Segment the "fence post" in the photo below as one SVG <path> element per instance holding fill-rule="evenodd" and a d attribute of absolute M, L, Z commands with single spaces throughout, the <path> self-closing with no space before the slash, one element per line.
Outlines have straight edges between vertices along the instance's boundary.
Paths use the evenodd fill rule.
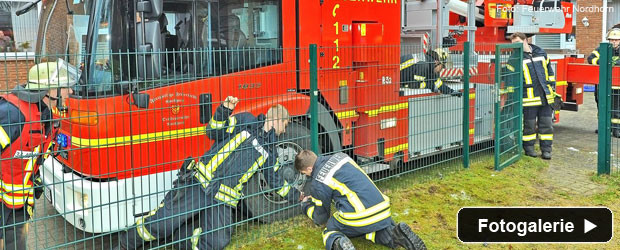
<path fill-rule="evenodd" d="M 309 50 L 310 90 L 310 119 L 311 141 L 311 147 L 312 151 L 318 154 L 320 153 L 319 149 L 318 136 L 318 79 L 317 44 L 311 44 Z"/>
<path fill-rule="evenodd" d="M 463 132 L 462 130 L 463 139 L 462 143 L 463 147 L 463 168 L 469 168 L 470 161 L 469 154 L 470 123 L 469 119 L 470 113 L 469 114 L 470 106 L 470 91 L 469 87 L 470 79 L 470 70 L 469 72 L 470 64 L 470 42 L 465 42 L 463 46 L 464 46 L 464 50 L 463 57 L 464 61 L 463 68 L 463 121 L 462 119 L 463 127 Z"/>
<path fill-rule="evenodd" d="M 610 174 L 611 133 L 611 114 L 610 110 L 611 96 L 610 97 L 611 89 L 611 55 L 612 51 L 609 43 L 600 43 L 600 55 L 601 57 L 599 61 L 599 85 L 598 90 L 599 108 L 598 117 L 599 115 L 598 132 L 598 165 L 597 170 L 598 174 Z"/>

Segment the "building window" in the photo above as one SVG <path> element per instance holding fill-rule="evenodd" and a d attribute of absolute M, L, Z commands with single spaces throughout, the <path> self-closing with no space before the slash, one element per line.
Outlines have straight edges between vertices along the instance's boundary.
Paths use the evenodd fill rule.
<path fill-rule="evenodd" d="M 0 53 L 13 52 L 34 52 L 37 36 L 39 18 L 38 17 L 38 11 L 34 9 L 22 15 L 18 16 L 14 13 L 22 7 L 33 1 L 17 1 L 19 0 L 13 1 L 0 0 Z"/>

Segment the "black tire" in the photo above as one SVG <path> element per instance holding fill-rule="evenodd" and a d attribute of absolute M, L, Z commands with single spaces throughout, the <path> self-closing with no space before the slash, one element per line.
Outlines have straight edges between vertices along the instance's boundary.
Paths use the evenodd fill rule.
<path fill-rule="evenodd" d="M 247 209 L 251 216 L 262 222 L 269 223 L 287 219 L 295 216 L 301 214 L 301 207 L 298 202 L 290 202 L 280 196 L 274 192 L 269 192 L 263 191 L 271 189 L 265 179 L 263 174 L 260 172 L 254 175 L 247 183 L 247 193 L 245 203 Z M 295 123 L 290 123 L 287 127 L 286 133 L 280 136 L 278 143 L 281 167 L 278 171 L 287 182 L 292 183 L 298 180 L 303 180 L 305 177 L 298 173 L 293 167 L 294 157 L 291 150 L 298 152 L 302 149 L 310 148 L 310 131 L 302 125 Z"/>

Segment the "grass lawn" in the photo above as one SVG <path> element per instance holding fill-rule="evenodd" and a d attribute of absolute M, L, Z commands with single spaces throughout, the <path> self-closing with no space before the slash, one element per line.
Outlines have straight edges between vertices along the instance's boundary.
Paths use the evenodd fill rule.
<path fill-rule="evenodd" d="M 543 176 L 548 167 L 548 163 L 541 160 L 524 157 L 521 161 L 499 172 L 493 170 L 492 160 L 472 164 L 470 169 L 447 174 L 444 170 L 442 177 L 429 179 L 422 176 L 439 176 L 438 170 L 424 170 L 425 174 L 415 174 L 381 182 L 377 185 L 391 198 L 393 218 L 398 222 L 406 222 L 425 242 L 429 249 L 620 249 L 618 222 L 620 218 L 615 216 L 614 238 L 610 243 L 590 245 L 578 244 L 492 244 L 485 246 L 478 244 L 463 244 L 456 237 L 456 214 L 461 207 L 470 206 L 607 206 L 617 215 L 620 210 L 620 176 L 590 177 L 596 182 L 606 187 L 606 191 L 590 196 L 570 195 L 553 187 Z M 291 220 L 268 225 L 256 226 L 248 226 L 245 230 L 241 228 L 233 238 L 230 249 L 323 249 L 321 234 L 323 227 L 315 226 L 306 216 L 299 216 Z M 357 249 L 388 249 L 374 244 L 358 237 L 352 240 Z"/>

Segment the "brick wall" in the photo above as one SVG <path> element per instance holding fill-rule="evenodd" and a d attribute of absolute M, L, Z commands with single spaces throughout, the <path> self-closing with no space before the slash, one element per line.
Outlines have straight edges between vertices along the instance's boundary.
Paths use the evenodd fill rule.
<path fill-rule="evenodd" d="M 602 19 L 602 12 L 577 12 L 576 21 L 576 46 L 578 53 L 583 54 L 587 56 L 598 46 L 601 41 Z M 593 6 L 600 7 L 603 5 L 602 1 L 582 0 L 577 0 L 577 6 L 581 7 L 581 8 Z M 584 26 L 581 21 L 585 16 L 589 21 L 589 27 Z"/>
<path fill-rule="evenodd" d="M 27 79 L 27 75 L 29 68 L 34 65 L 34 60 L 21 60 L 17 59 L 17 60 L 0 61 L 0 79 L 0 93 L 6 93 L 6 91 L 11 89 L 18 84 L 22 84 L 26 83 Z"/>

